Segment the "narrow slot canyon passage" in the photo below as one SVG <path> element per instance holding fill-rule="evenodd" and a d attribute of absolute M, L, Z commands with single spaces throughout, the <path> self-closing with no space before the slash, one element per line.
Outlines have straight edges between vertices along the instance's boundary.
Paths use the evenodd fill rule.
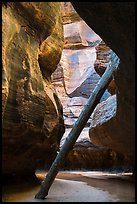
<path fill-rule="evenodd" d="M 100 78 L 104 72 L 111 59 L 113 52 L 93 30 L 81 19 L 73 8 L 68 4 L 62 8 L 63 14 L 64 26 L 63 24 L 64 32 L 64 50 L 63 48 L 61 59 L 55 71 L 52 75 L 53 83 L 57 92 L 59 98 L 63 107 L 63 113 L 65 129 L 65 132 L 60 142 L 60 148 L 61 148 L 65 140 L 78 118 L 78 117 L 86 104 L 91 93 L 92 93 Z M 112 80 L 109 87 L 109 92 L 107 89 L 101 98 L 99 107 L 90 118 L 82 131 L 75 144 L 73 150 L 69 155 L 68 160 L 65 162 L 68 168 L 77 169 L 84 168 L 84 169 L 93 167 L 98 168 L 105 167 L 105 164 L 99 162 L 106 160 L 105 159 L 108 150 L 108 158 L 114 152 L 110 153 L 111 150 L 107 148 L 102 149 L 102 146 L 96 148 L 96 145 L 92 144 L 91 140 L 89 136 L 89 129 L 92 122 L 93 126 L 97 125 L 93 123 L 105 123 L 115 116 L 116 108 L 116 87 Z M 96 152 L 100 148 L 98 152 L 100 154 L 101 160 L 94 155 L 96 153 L 92 153 L 94 148 Z M 112 160 L 110 157 L 110 163 L 114 159 L 112 155 Z M 75 18 L 69 18 L 75 14 Z M 106 162 L 106 169 L 107 167 L 107 160 Z M 65 169 L 65 164 L 63 165 Z M 91 157 L 95 159 L 91 159 Z M 112 164 L 112 166 L 116 164 Z M 104 160 L 103 158 L 104 153 Z"/>
<path fill-rule="evenodd" d="M 135 202 L 134 157 L 135 153 L 134 144 L 134 44 L 134 25 L 132 25 L 129 33 L 128 28 L 131 19 L 134 24 L 134 4 L 126 3 L 123 6 L 118 3 L 104 2 L 102 5 L 94 2 L 93 3 L 49 2 L 8 2 L 2 4 L 2 36 L 3 40 L 2 49 L 2 141 L 3 148 L 2 153 L 3 177 L 2 202 Z M 47 196 L 44 200 L 35 198 L 36 193 L 39 191 L 41 183 L 44 179 L 49 169 L 86 104 L 91 94 L 111 61 L 114 52 L 118 55 L 120 62 L 117 70 L 78 138 L 66 157 L 51 187 Z M 132 17 L 125 26 L 125 22 L 128 17 L 127 10 Z M 131 45 L 131 42 L 133 47 L 129 51 L 126 51 Z M 119 45 L 117 38 L 124 44 Z M 122 15 L 117 19 L 116 14 Z M 107 14 L 111 18 L 106 18 Z M 129 36 L 128 42 L 126 41 Z"/>

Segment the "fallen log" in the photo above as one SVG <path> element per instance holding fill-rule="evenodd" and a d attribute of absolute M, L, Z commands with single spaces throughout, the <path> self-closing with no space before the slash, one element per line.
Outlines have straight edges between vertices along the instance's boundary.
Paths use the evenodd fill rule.
<path fill-rule="evenodd" d="M 65 159 L 65 158 L 69 152 L 71 150 L 82 130 L 86 124 L 88 120 L 96 106 L 99 102 L 108 85 L 112 79 L 113 77 L 114 72 L 116 71 L 119 63 L 119 59 L 117 55 L 114 52 L 109 63 L 107 68 L 103 75 L 97 84 L 95 88 L 91 94 L 86 104 L 83 109 L 69 134 L 66 139 L 62 147 L 57 155 L 48 172 L 44 180 L 42 181 L 41 186 L 39 191 L 35 196 L 35 198 L 40 199 L 44 199 L 48 194 L 48 192 L 59 170 Z"/>

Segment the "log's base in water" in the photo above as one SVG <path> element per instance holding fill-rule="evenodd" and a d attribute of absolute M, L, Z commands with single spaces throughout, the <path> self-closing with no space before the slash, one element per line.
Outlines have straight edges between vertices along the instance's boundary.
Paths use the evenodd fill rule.
<path fill-rule="evenodd" d="M 34 198 L 40 186 L 41 182 L 44 178 L 46 173 L 41 171 L 40 171 L 35 174 L 37 175 L 39 181 L 40 181 L 38 185 L 31 185 L 29 180 L 29 184 L 28 182 L 24 180 L 24 183 L 18 182 L 20 183 L 13 183 L 3 187 L 3 197 L 2 201 L 5 202 L 135 202 L 135 186 L 133 181 L 132 183 L 130 179 L 131 177 L 131 173 L 123 173 L 125 174 L 120 173 L 118 174 L 105 172 L 93 171 L 60 171 L 57 176 L 47 195 L 46 199 L 42 200 Z"/>

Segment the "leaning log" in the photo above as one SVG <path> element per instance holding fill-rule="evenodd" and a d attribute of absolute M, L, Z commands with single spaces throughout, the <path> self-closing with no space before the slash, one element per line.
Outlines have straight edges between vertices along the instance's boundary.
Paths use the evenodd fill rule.
<path fill-rule="evenodd" d="M 112 79 L 115 71 L 116 71 L 119 63 L 119 59 L 117 55 L 114 52 L 113 54 L 110 63 L 109 63 L 107 68 L 103 75 L 97 84 L 95 88 L 91 94 L 87 102 L 79 116 L 77 120 L 72 128 L 71 132 L 70 132 L 65 141 L 65 142 L 57 155 L 48 172 L 44 180 L 42 181 L 41 186 L 39 191 L 35 196 L 35 198 L 40 199 L 44 199 L 48 194 L 48 192 L 60 168 L 65 160 L 66 157 L 69 152 L 73 147 L 77 139 L 87 122 L 96 106 L 99 102 L 108 85 Z"/>

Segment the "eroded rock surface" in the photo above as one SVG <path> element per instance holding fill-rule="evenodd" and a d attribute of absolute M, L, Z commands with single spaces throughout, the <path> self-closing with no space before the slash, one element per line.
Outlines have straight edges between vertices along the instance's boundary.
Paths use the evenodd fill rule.
<path fill-rule="evenodd" d="M 106 100 L 98 104 L 93 113 L 88 121 L 87 126 L 82 131 L 75 144 L 73 148 L 69 153 L 65 161 L 63 168 L 82 169 L 80 168 L 89 169 L 103 169 L 107 168 L 110 169 L 129 168 L 130 170 L 130 167 L 126 158 L 125 155 L 120 152 L 113 150 L 113 148 L 108 148 L 107 146 L 95 145 L 96 138 L 105 136 L 104 137 L 104 143 L 102 144 L 105 144 L 105 139 L 108 139 L 108 133 L 106 133 L 107 125 L 109 128 L 109 124 L 111 120 L 115 117 L 116 113 L 117 104 L 116 101 L 116 95 L 112 95 L 114 96 L 111 96 Z M 65 132 L 61 141 L 61 147 L 65 141 L 66 138 L 71 130 L 71 126 L 67 125 L 66 127 L 68 127 Z M 71 117 L 71 122 L 67 120 L 67 123 L 75 123 L 73 122 Z M 88 126 L 92 127 L 90 130 L 90 138 L 89 135 L 89 128 Z M 92 142 L 92 138 L 93 140 L 95 142 Z"/>
<path fill-rule="evenodd" d="M 113 53 L 113 52 L 106 44 L 103 40 L 99 43 L 100 44 L 96 46 L 96 51 L 97 55 L 96 60 L 94 64 L 94 67 L 96 71 L 99 75 L 101 78 L 104 73 L 111 59 L 111 57 Z M 117 94 L 116 93 L 116 86 L 114 78 L 109 84 L 107 89 L 111 95 Z"/>
<path fill-rule="evenodd" d="M 110 140 L 111 140 L 111 128 L 109 128 L 109 126 L 111 122 L 111 120 L 115 118 L 116 114 L 116 110 L 117 106 L 116 101 L 116 95 L 112 95 L 114 96 L 110 96 L 107 100 L 102 102 L 97 105 L 94 111 L 91 116 L 90 125 L 90 130 L 89 135 L 92 142 L 96 144 L 96 138 L 98 142 L 99 137 L 103 138 L 103 145 L 106 146 L 107 141 Z M 107 133 L 110 131 L 110 134 Z"/>
<path fill-rule="evenodd" d="M 28 173 L 34 171 L 35 168 L 50 164 L 56 154 L 62 136 L 64 132 L 63 115 L 65 120 L 65 126 L 71 128 L 99 79 L 99 76 L 94 69 L 94 64 L 96 57 L 96 51 L 95 47 L 99 44 L 102 38 L 117 54 L 120 58 L 120 65 L 115 78 L 117 89 L 117 103 L 116 115 L 111 115 L 112 111 L 107 109 L 103 109 L 108 115 L 100 112 L 99 109 L 94 112 L 94 122 L 96 127 L 91 126 L 90 134 L 91 142 L 88 136 L 81 136 L 70 153 L 67 161 L 70 166 L 82 167 L 119 164 L 123 163 L 123 156 L 117 156 L 123 153 L 129 159 L 129 163 L 133 163 L 134 147 L 134 45 L 134 3 L 123 4 L 106 2 L 105 4 L 100 4 L 96 2 L 88 3 L 77 2 L 73 4 L 83 19 L 87 22 L 89 26 L 81 19 L 72 7 L 69 2 L 62 2 L 60 8 L 60 2 L 9 2 L 2 4 L 2 77 L 2 106 L 3 126 L 2 130 L 3 142 L 3 173 L 9 174 L 20 173 Z M 63 12 L 64 30 L 64 43 L 63 40 L 63 29 L 62 24 L 61 11 Z M 98 133 L 102 133 L 96 138 L 92 131 L 92 127 Z M 110 95 L 107 91 L 101 101 L 103 101 Z M 92 27 L 101 37 L 101 38 L 89 28 Z M 63 113 L 61 102 L 65 108 Z M 101 118 L 103 122 L 98 124 Z M 104 134 L 107 139 L 103 140 Z M 89 119 L 87 126 L 91 123 Z M 104 123 L 104 119 L 109 122 Z M 96 161 L 92 158 L 98 158 Z M 108 116 L 108 121 L 105 116 Z M 115 153 L 119 151 L 122 153 Z M 103 160 L 106 159 L 107 163 Z M 53 83 L 51 81 L 52 77 Z"/>
<path fill-rule="evenodd" d="M 85 140 L 84 142 L 84 140 L 80 143 L 77 142 L 74 147 L 69 153 L 66 159 L 64 164 L 64 168 L 69 169 L 67 168 L 78 169 L 89 169 L 93 170 L 102 169 L 122 169 L 121 167 L 123 166 L 123 170 L 124 168 L 128 168 L 123 154 L 119 152 L 114 151 L 111 149 L 106 147 L 100 146 L 95 145 L 90 142 Z"/>
<path fill-rule="evenodd" d="M 62 3 L 63 17 L 64 31 L 64 47 L 61 59 L 57 69 L 53 74 L 53 82 L 63 105 L 63 109 L 64 121 L 66 129 L 65 133 L 62 138 L 60 146 L 62 146 L 65 140 L 87 101 L 91 93 L 95 87 L 101 76 L 96 69 L 96 65 L 99 61 L 104 67 L 104 72 L 109 62 L 113 52 L 106 44 L 102 42 L 101 38 L 91 29 L 87 25 L 79 16 L 76 19 L 76 12 L 69 2 L 64 2 L 66 3 Z M 89 137 L 89 129 L 90 123 L 99 121 L 94 118 L 93 120 L 90 118 L 87 123 L 86 126 L 81 133 L 65 161 L 64 167 L 69 168 L 91 168 L 89 167 L 98 168 L 112 167 L 115 165 L 122 165 L 124 161 L 124 156 L 120 153 L 116 152 L 111 149 L 105 147 L 99 146 L 94 145 L 91 141 Z M 100 108 L 104 107 L 103 102 L 105 103 L 105 111 L 103 108 L 102 117 L 104 113 L 104 119 L 105 120 L 101 119 L 102 123 L 106 123 L 112 117 L 114 117 L 116 110 L 116 97 L 113 97 L 113 102 L 111 99 L 104 101 L 111 95 L 106 91 L 104 95 L 101 100 L 102 102 Z M 110 105 L 110 101 L 112 101 Z"/>
<path fill-rule="evenodd" d="M 90 28 L 87 25 L 78 15 L 70 3 L 71 2 L 62 2 L 62 13 L 64 21 L 63 20 L 64 34 L 64 47 L 61 59 L 56 70 L 55 71 L 52 76 L 53 80 L 53 84 L 54 84 L 60 99 L 63 105 L 63 110 L 65 119 L 65 123 L 67 120 L 70 126 L 70 122 L 72 127 L 73 123 L 79 115 L 91 93 L 95 87 L 100 78 L 100 77 L 96 72 L 94 68 L 94 63 L 96 59 L 96 51 L 95 47 L 101 42 L 101 38 Z M 111 95 L 106 91 L 104 95 L 101 100 L 102 101 L 109 97 Z"/>
<path fill-rule="evenodd" d="M 135 14 L 135 2 L 125 2 L 123 5 L 119 2 L 106 2 L 102 4 L 98 2 L 72 2 L 72 4 L 78 13 L 86 22 L 104 41 L 120 58 L 120 63 L 119 68 L 117 72 L 114 77 L 117 88 L 117 93 L 116 91 L 117 99 L 117 107 L 116 116 L 114 120 L 109 123 L 109 132 L 106 128 L 106 134 L 108 134 L 108 139 L 105 144 L 106 146 L 122 152 L 124 154 L 129 158 L 129 163 L 134 165 L 135 145 L 135 76 Z M 100 145 L 104 145 L 104 136 L 103 133 L 101 137 L 92 138 L 93 143 Z"/>
<path fill-rule="evenodd" d="M 50 164 L 55 156 L 59 145 L 59 142 L 64 132 L 64 128 L 62 110 L 62 106 L 51 82 L 51 75 L 55 70 L 60 59 L 64 43 L 63 38 L 63 33 L 62 20 L 60 12 L 60 2 L 9 2 L 2 4 L 2 56 L 3 73 L 2 88 L 2 104 L 3 122 L 2 126 L 3 158 L 3 174 L 25 174 L 35 170 L 35 168 L 45 164 Z"/>
<path fill-rule="evenodd" d="M 102 102 L 98 104 L 94 110 L 94 111 L 91 116 L 90 119 L 90 126 L 92 127 L 91 132 L 90 136 L 91 135 L 93 130 L 93 133 L 95 129 L 93 128 L 97 128 L 99 132 L 99 134 L 96 134 L 98 133 L 95 133 L 95 137 L 98 137 L 98 135 L 103 135 L 100 132 L 98 127 L 102 125 L 105 126 L 105 122 L 107 125 L 109 120 L 110 121 L 113 117 L 114 118 L 116 114 L 117 103 L 116 99 L 116 95 L 112 95 L 114 96 L 110 96 L 107 100 Z M 91 137 L 91 141 L 92 139 L 93 134 Z"/>

